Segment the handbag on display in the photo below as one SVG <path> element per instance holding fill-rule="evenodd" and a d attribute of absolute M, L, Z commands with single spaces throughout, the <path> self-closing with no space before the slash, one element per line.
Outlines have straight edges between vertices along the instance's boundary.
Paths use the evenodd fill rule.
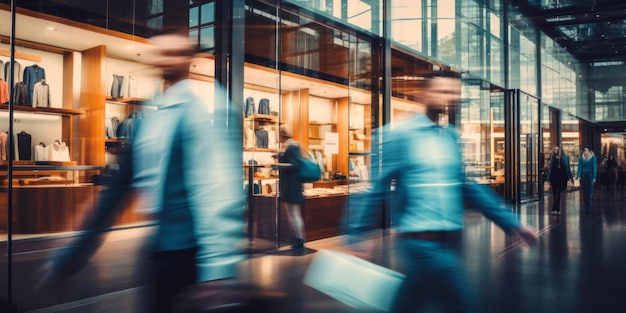
<path fill-rule="evenodd" d="M 356 309 L 371 312 L 387 312 L 392 308 L 398 291 L 404 280 L 404 275 L 390 269 L 380 266 L 346 253 L 322 249 L 317 252 L 310 264 L 304 276 L 304 284 L 313 288 Z"/>
<path fill-rule="evenodd" d="M 308 183 L 318 181 L 321 179 L 321 173 L 320 168 L 317 163 L 307 158 L 301 157 L 299 164 L 298 170 L 301 180 Z"/>

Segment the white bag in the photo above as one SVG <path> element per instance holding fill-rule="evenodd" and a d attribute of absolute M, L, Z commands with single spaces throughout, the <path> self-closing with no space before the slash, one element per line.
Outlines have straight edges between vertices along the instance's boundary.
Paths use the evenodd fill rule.
<path fill-rule="evenodd" d="M 352 307 L 365 311 L 386 312 L 392 308 L 397 294 L 405 276 L 402 274 L 351 255 L 337 251 L 327 250 L 319 250 L 311 262 L 304 277 L 304 284 L 313 288 Z"/>

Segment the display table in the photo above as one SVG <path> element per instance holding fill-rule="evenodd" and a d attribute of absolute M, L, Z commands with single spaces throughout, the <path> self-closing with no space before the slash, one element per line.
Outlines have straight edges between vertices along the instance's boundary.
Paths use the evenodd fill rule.
<path fill-rule="evenodd" d="M 99 171 L 102 167 L 92 166 L 21 165 L 13 167 L 12 209 L 13 233 L 18 234 L 35 234 L 74 231 L 80 230 L 83 222 L 93 211 L 99 195 L 101 186 L 90 183 L 83 183 L 78 181 L 80 171 Z M 2 182 L 0 189 L 0 232 L 6 232 L 8 228 L 8 208 L 9 204 L 6 167 L 0 166 L 0 178 Z M 147 220 L 147 216 L 133 210 L 134 204 L 128 200 L 127 209 L 116 219 L 116 225 L 139 222 Z M 61 180 L 38 180 L 37 177 L 60 176 Z"/>
<path fill-rule="evenodd" d="M 307 198 L 305 203 L 301 208 L 302 217 L 304 222 L 306 240 L 309 241 L 332 237 L 343 234 L 341 223 L 344 213 L 344 205 L 348 198 L 348 195 L 332 195 Z M 290 242 L 294 239 L 294 235 L 284 210 L 280 209 L 277 221 L 276 209 L 279 207 L 278 199 L 274 196 L 268 196 L 258 195 L 253 197 L 255 213 L 253 211 L 253 236 L 274 241 L 276 238 L 277 223 L 278 221 L 278 241 Z"/>

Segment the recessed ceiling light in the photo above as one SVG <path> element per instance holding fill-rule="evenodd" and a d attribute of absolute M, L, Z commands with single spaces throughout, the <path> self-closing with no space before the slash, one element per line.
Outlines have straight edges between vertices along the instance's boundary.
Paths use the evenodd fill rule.
<path fill-rule="evenodd" d="M 47 26 L 46 29 L 48 31 L 57 31 L 57 29 L 55 27 L 51 26 Z"/>

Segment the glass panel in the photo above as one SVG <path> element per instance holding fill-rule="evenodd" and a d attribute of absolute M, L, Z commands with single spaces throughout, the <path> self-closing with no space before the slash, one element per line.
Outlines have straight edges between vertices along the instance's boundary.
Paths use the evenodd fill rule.
<path fill-rule="evenodd" d="M 215 21 L 214 12 L 215 6 L 214 2 L 210 2 L 212 3 L 208 3 L 201 6 L 201 24 L 211 23 Z"/>
<path fill-rule="evenodd" d="M 519 101 L 520 107 L 520 141 L 519 145 L 520 173 L 519 184 L 521 200 L 536 198 L 538 195 L 539 169 L 539 154 L 540 150 L 539 141 L 539 121 L 538 117 L 539 111 L 539 100 L 521 92 Z"/>
<path fill-rule="evenodd" d="M 309 241 L 342 234 L 340 225 L 349 192 L 369 183 L 371 164 L 370 152 L 371 130 L 372 46 L 370 42 L 345 32 L 316 23 L 300 12 L 282 11 L 279 20 L 272 15 L 276 10 L 259 4 L 247 9 L 246 52 L 247 60 L 245 72 L 246 96 L 254 99 L 258 111 L 259 99 L 268 98 L 271 107 L 270 116 L 276 109 L 277 119 L 270 124 L 266 119 L 259 123 L 260 111 L 252 118 L 244 118 L 247 132 L 254 132 L 263 126 L 270 134 L 272 127 L 285 127 L 292 131 L 294 141 L 299 143 L 304 155 L 318 164 L 323 180 L 303 184 L 305 201 L 300 207 L 304 227 L 301 235 L 297 221 L 288 218 L 286 208 L 280 205 L 287 202 L 278 200 L 276 192 L 266 194 L 261 187 L 260 194 L 253 196 L 255 232 L 254 236 L 267 246 L 274 241 L 278 247 L 290 244 L 295 239 L 301 237 Z M 244 153 L 246 160 L 253 158 L 258 164 L 267 164 L 272 162 L 271 156 L 282 152 L 287 143 L 279 141 L 276 148 L 261 149 L 249 143 Z M 287 176 L 279 168 L 278 177 L 263 178 L 263 184 L 274 184 L 271 189 L 284 191 L 289 184 Z M 278 54 L 276 38 L 280 38 L 282 52 Z M 277 55 L 283 55 L 280 63 L 275 61 Z M 253 174 L 259 177 L 263 174 Z"/>
<path fill-rule="evenodd" d="M 190 28 L 195 27 L 199 25 L 199 17 L 200 19 L 199 8 L 197 7 L 193 7 L 195 8 L 191 8 L 189 14 L 189 26 Z"/>
<path fill-rule="evenodd" d="M 505 95 L 503 91 L 499 90 L 490 93 L 490 111 L 489 109 L 490 117 L 489 124 L 491 132 L 490 149 L 490 182 L 494 190 L 500 195 L 505 196 L 505 164 L 506 160 L 505 155 L 505 120 L 504 116 L 505 102 Z"/>
<path fill-rule="evenodd" d="M 249 236 L 254 239 L 253 249 L 262 251 L 278 248 L 282 227 L 289 231 L 289 225 L 284 217 L 285 212 L 279 209 L 278 195 L 281 171 L 272 165 L 280 160 L 275 158 L 284 147 L 280 142 L 279 131 L 286 119 L 281 102 L 285 101 L 285 97 L 281 96 L 276 46 L 278 41 L 280 23 L 275 8 L 259 5 L 249 8 L 246 12 L 246 24 L 245 41 L 246 61 L 244 69 L 244 99 L 242 116 L 244 132 L 243 145 L 243 158 L 245 165 L 244 185 L 247 191 L 248 203 Z M 290 128 L 289 132 L 300 141 L 299 134 L 293 133 L 294 129 Z M 297 92 L 288 96 L 298 96 Z"/>
<path fill-rule="evenodd" d="M 543 138 L 539 162 L 540 167 L 542 176 L 540 177 L 543 184 L 540 184 L 540 188 L 544 188 L 543 189 L 544 194 L 548 192 L 550 187 L 548 183 L 546 183 L 548 166 L 551 153 L 553 147 L 556 141 L 556 139 L 553 134 L 553 130 L 557 129 L 557 125 L 553 125 L 552 122 L 554 120 L 552 112 L 547 104 L 541 106 L 542 111 L 541 115 L 542 117 L 541 122 L 542 134 Z"/>
<path fill-rule="evenodd" d="M 570 159 L 570 168 L 573 175 L 575 175 L 581 150 L 580 143 L 580 131 L 579 120 L 575 117 L 570 114 L 563 114 L 561 124 L 562 132 L 561 130 L 563 152 L 567 154 Z M 575 183 L 578 184 L 579 180 L 575 180 Z"/>
<path fill-rule="evenodd" d="M 285 0 L 295 5 L 305 8 L 335 19 L 338 19 L 351 25 L 374 34 L 382 35 L 382 1 L 354 0 L 349 1 L 343 0 Z"/>
<path fill-rule="evenodd" d="M 394 0 L 392 3 L 392 10 L 391 15 L 392 19 L 391 24 L 391 39 L 398 43 L 406 46 L 417 51 L 422 51 L 423 20 L 422 13 L 422 6 L 421 1 L 407 0 Z M 407 29 L 411 29 L 413 31 L 407 31 Z"/>
<path fill-rule="evenodd" d="M 215 48 L 214 35 L 214 27 L 212 26 L 207 26 L 200 29 L 200 49 L 204 51 L 206 51 L 211 50 Z"/>
<path fill-rule="evenodd" d="M 463 82 L 463 90 L 461 108 L 458 121 L 460 126 L 465 170 L 466 175 L 481 184 L 488 184 L 493 186 L 497 190 L 499 184 L 503 184 L 503 172 L 500 178 L 495 177 L 492 165 L 492 157 L 494 153 L 495 142 L 494 137 L 496 129 L 493 125 L 495 110 L 490 108 L 490 99 L 491 93 L 489 89 L 489 84 L 481 80 L 475 79 L 465 79 Z M 498 154 L 503 157 L 504 153 Z"/>

